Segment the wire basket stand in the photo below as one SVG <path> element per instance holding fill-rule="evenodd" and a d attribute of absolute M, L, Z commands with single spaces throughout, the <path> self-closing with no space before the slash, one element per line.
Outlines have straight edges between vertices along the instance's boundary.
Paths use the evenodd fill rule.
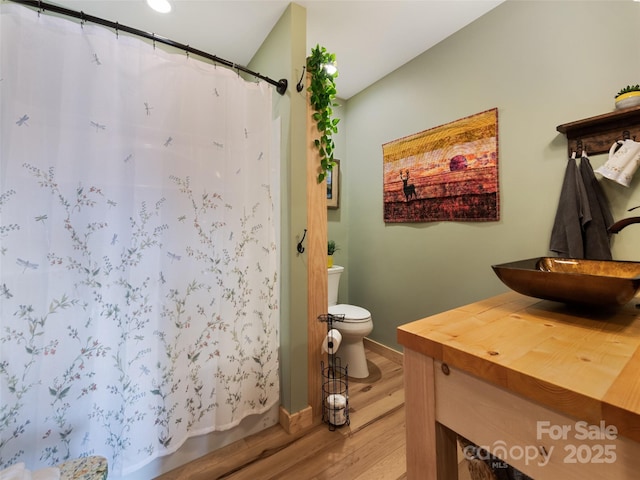
<path fill-rule="evenodd" d="M 349 413 L 348 376 L 348 365 L 342 366 L 341 359 L 334 353 L 333 345 L 328 344 L 327 365 L 321 360 L 322 382 L 322 421 L 328 424 L 330 430 L 332 431 L 341 426 L 350 424 Z M 327 323 L 327 330 L 328 334 L 334 328 L 332 323 L 344 321 L 344 315 L 339 315 L 327 314 L 318 316 L 318 320 Z"/>

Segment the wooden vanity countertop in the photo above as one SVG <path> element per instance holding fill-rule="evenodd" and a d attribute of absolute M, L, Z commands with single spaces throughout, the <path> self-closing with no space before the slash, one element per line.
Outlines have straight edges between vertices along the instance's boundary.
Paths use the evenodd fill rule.
<path fill-rule="evenodd" d="M 469 373 L 479 378 L 562 413 L 595 425 L 614 425 L 621 435 L 640 442 L 640 309 L 636 308 L 637 299 L 618 309 L 599 311 L 593 308 L 569 306 L 560 303 L 535 299 L 513 292 L 509 292 L 400 326 L 397 331 L 398 342 L 406 348 L 418 352 Z"/>

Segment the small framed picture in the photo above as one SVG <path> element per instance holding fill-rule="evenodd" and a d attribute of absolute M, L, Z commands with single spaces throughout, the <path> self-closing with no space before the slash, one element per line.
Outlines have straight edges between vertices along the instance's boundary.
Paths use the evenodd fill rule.
<path fill-rule="evenodd" d="M 331 170 L 327 172 L 326 182 L 327 188 L 327 207 L 331 209 L 335 209 L 339 208 L 339 195 L 340 173 L 340 160 L 334 160 L 336 163 Z"/>

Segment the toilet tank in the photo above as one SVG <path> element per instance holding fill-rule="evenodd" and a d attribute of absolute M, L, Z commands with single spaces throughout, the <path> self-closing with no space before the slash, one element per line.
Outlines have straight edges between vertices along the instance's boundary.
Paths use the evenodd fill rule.
<path fill-rule="evenodd" d="M 341 275 L 344 270 L 344 267 L 337 265 L 328 268 L 328 306 L 332 306 L 337 304 L 339 284 Z"/>

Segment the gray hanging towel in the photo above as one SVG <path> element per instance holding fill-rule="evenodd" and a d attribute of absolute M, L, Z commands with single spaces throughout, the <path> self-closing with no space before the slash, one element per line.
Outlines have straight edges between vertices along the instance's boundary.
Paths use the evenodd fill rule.
<path fill-rule="evenodd" d="M 550 250 L 562 257 L 575 258 L 584 258 L 583 228 L 591 219 L 587 194 L 575 159 L 569 158 L 566 169 L 556 215 L 551 235 Z"/>
<path fill-rule="evenodd" d="M 610 246 L 610 236 L 608 229 L 613 223 L 613 217 L 610 211 L 608 202 L 600 184 L 596 178 L 588 157 L 583 155 L 580 162 L 579 170 L 587 194 L 591 215 L 591 221 L 583 227 L 583 232 L 584 258 L 588 259 L 603 260 L 611 260 L 612 256 Z"/>

